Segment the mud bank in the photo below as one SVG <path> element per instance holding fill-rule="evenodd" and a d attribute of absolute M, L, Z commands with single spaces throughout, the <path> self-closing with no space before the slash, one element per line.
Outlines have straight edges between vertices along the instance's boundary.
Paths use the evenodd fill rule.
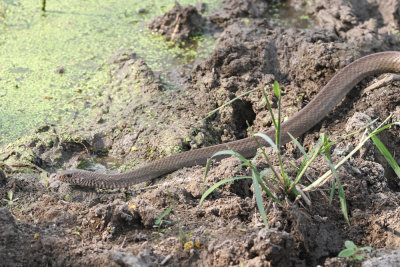
<path fill-rule="evenodd" d="M 7 199 L 9 190 L 14 191 L 14 205 L 0 209 L 0 255 L 5 265 L 139 266 L 186 266 L 190 265 L 235 266 L 347 266 L 345 261 L 334 258 L 344 247 L 345 240 L 351 240 L 360 246 L 371 245 L 375 250 L 363 266 L 372 266 L 383 255 L 393 255 L 382 266 L 395 266 L 399 263 L 398 250 L 400 246 L 400 182 L 373 144 L 369 143 L 337 171 L 345 190 L 351 225 L 345 223 L 337 197 L 329 206 L 329 187 L 311 193 L 312 208 L 300 202 L 282 198 L 286 204 L 281 206 L 264 197 L 270 229 L 264 229 L 256 205 L 251 181 L 243 180 L 225 185 L 207 199 L 200 210 L 204 168 L 200 166 L 176 171 L 159 179 L 149 188 L 133 187 L 128 190 L 97 190 L 73 187 L 55 180 L 51 173 L 68 168 L 84 168 L 107 172 L 118 172 L 132 168 L 140 163 L 183 151 L 243 138 L 249 135 L 248 122 L 252 131 L 261 132 L 271 127 L 272 123 L 261 91 L 255 91 L 205 119 L 208 113 L 236 97 L 254 88 L 267 86 L 270 101 L 276 105 L 270 86 L 276 79 L 283 89 L 282 117 L 290 117 L 306 105 L 337 71 L 361 56 L 376 52 L 399 49 L 400 10 L 398 1 L 296 1 L 286 2 L 253 0 L 249 1 L 222 1 L 222 6 L 207 17 L 201 15 L 201 5 L 191 9 L 177 8 L 152 24 L 162 25 L 167 35 L 171 17 L 177 12 L 181 21 L 194 21 L 183 16 L 194 16 L 196 21 L 203 21 L 196 32 L 213 34 L 218 40 L 217 46 L 206 60 L 183 66 L 175 70 L 184 87 L 176 90 L 167 90 L 145 61 L 129 50 L 117 51 L 103 66 L 109 68 L 110 80 L 96 94 L 83 96 L 82 101 L 75 103 L 85 114 L 77 114 L 73 125 L 49 125 L 40 129 L 35 136 L 17 146 L 2 147 L 0 157 L 5 175 L 0 175 L 0 198 Z M 354 130 L 354 126 L 378 118 L 378 124 L 393 112 L 392 121 L 400 120 L 400 83 L 396 81 L 374 90 L 363 90 L 381 77 L 370 77 L 359 84 L 330 115 L 299 139 L 306 149 L 312 148 L 323 131 L 332 140 Z M 226 159 L 212 168 L 206 182 L 207 187 L 225 178 L 250 174 L 236 159 Z M 285 18 L 269 14 L 276 7 L 299 9 L 309 21 L 306 28 L 285 27 Z M 393 155 L 400 155 L 400 128 L 393 127 L 379 136 Z M 332 150 L 332 160 L 337 163 L 359 143 L 359 137 L 355 136 L 336 144 Z M 293 143 L 289 143 L 282 150 L 290 175 L 297 175 L 290 169 L 289 162 L 300 165 L 303 159 Z M 306 178 L 313 181 L 330 168 L 321 157 L 306 172 Z M 161 225 L 155 221 L 168 208 L 172 209 Z M 180 29 L 179 21 L 174 21 L 172 29 Z M 261 169 L 267 166 L 260 159 L 258 165 Z M 181 36 L 190 36 L 188 29 Z"/>

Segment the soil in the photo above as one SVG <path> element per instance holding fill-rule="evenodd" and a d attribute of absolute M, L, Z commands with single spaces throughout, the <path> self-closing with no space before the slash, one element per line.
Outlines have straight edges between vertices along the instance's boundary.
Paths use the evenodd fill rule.
<path fill-rule="evenodd" d="M 194 35 L 199 34 L 202 29 L 202 25 L 206 23 L 206 21 L 199 13 L 197 8 L 193 6 L 183 7 L 176 1 L 174 8 L 169 11 L 162 16 L 155 19 L 148 25 L 149 29 L 165 37 L 167 41 L 179 42 L 188 41 L 189 37 L 193 37 Z M 201 13 L 201 6 L 200 11 Z"/>
<path fill-rule="evenodd" d="M 222 1 L 222 6 L 207 16 L 202 16 L 193 8 L 177 7 L 149 25 L 169 25 L 174 14 L 182 21 L 204 21 L 201 31 L 211 31 L 219 41 L 212 54 L 202 62 L 178 68 L 184 87 L 174 90 L 166 90 L 160 78 L 132 50 L 117 51 L 103 67 L 110 71 L 109 83 L 95 93 L 85 94 L 75 103 L 76 115 L 68 125 L 47 125 L 39 129 L 35 135 L 16 145 L 1 148 L 0 199 L 9 199 L 8 192 L 13 191 L 13 201 L 4 201 L 0 213 L 0 250 L 1 266 L 240 266 L 346 266 L 354 263 L 336 257 L 343 248 L 345 240 L 351 240 L 360 247 L 371 245 L 374 249 L 362 266 L 399 266 L 400 259 L 400 181 L 371 141 L 337 170 L 346 195 L 350 226 L 345 222 L 337 195 L 329 205 L 329 183 L 309 194 L 312 205 L 280 195 L 281 205 L 264 196 L 269 229 L 265 229 L 257 209 L 251 180 L 239 180 L 219 187 L 199 206 L 203 188 L 204 167 L 200 166 L 178 170 L 155 181 L 153 185 L 140 185 L 124 190 L 99 190 L 70 186 L 54 179 L 55 171 L 73 168 L 81 168 L 111 173 L 133 168 L 140 163 L 183 151 L 243 138 L 254 132 L 263 132 L 273 125 L 262 92 L 258 90 L 225 107 L 206 119 L 207 114 L 241 94 L 258 87 L 265 87 L 276 112 L 278 107 L 271 88 L 273 81 L 279 81 L 282 89 L 282 117 L 290 117 L 306 105 L 337 71 L 361 56 L 376 52 L 399 49 L 400 3 L 394 0 L 330 1 L 295 1 L 285 2 L 253 0 L 245 1 Z M 375 119 L 380 123 L 393 113 L 391 121 L 400 121 L 400 82 L 396 81 L 373 90 L 363 90 L 383 77 L 377 76 L 361 81 L 333 112 L 299 139 L 308 151 L 315 146 L 322 132 L 332 141 Z M 235 158 L 228 158 L 212 166 L 204 186 L 209 187 L 222 179 L 250 174 Z M 300 10 L 309 23 L 305 29 L 288 25 L 283 17 L 269 15 L 276 8 Z M 297 174 L 288 163 L 299 166 L 304 158 L 292 142 L 281 148 L 287 172 L 292 178 Z M 358 143 L 361 136 L 355 135 L 332 146 L 332 162 L 340 162 Z M 393 126 L 379 136 L 395 157 L 400 154 L 400 127 Z M 330 169 L 323 158 L 319 158 L 306 170 L 304 186 Z M 268 166 L 260 158 L 256 166 L 262 170 Z M 274 165 L 273 151 L 267 148 Z M 189 31 L 184 29 L 182 36 L 190 36 Z M 171 28 L 181 29 L 180 23 Z"/>

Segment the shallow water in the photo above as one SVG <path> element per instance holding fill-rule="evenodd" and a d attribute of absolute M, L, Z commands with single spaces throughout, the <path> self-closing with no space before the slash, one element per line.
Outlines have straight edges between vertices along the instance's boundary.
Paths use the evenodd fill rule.
<path fill-rule="evenodd" d="M 151 19 L 164 13 L 173 7 L 174 0 L 141 1 L 137 0 L 113 0 L 103 1 L 89 0 L 83 1 L 77 0 L 63 1 L 59 0 L 47 1 L 46 14 L 41 12 L 40 1 L 22 0 L 18 1 L 6 0 L 0 2 L 0 144 L 14 140 L 18 137 L 29 134 L 42 125 L 63 121 L 72 116 L 69 112 L 71 100 L 80 97 L 79 92 L 101 86 L 108 77 L 106 69 L 99 68 L 117 49 L 131 49 L 144 59 L 155 72 L 159 73 L 168 87 L 173 88 L 179 85 L 169 78 L 168 74 L 176 65 L 189 62 L 195 58 L 208 56 L 214 46 L 214 39 L 208 35 L 196 41 L 196 47 L 181 48 L 173 47 L 158 36 L 152 35 L 145 26 Z M 216 7 L 219 1 L 215 0 L 201 1 L 206 3 L 208 11 Z M 198 1 L 179 1 L 182 6 L 198 3 Z M 57 69 L 63 69 L 65 73 L 58 73 Z M 141 9 L 146 9 L 145 13 L 137 12 Z"/>

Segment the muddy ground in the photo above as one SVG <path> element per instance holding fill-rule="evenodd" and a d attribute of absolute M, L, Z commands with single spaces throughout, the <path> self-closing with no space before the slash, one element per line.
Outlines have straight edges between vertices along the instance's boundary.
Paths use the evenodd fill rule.
<path fill-rule="evenodd" d="M 371 141 L 337 170 L 347 197 L 350 225 L 346 225 L 337 196 L 329 206 L 329 184 L 310 193 L 312 207 L 279 194 L 283 206 L 264 196 L 269 228 L 265 230 L 258 212 L 250 180 L 241 180 L 220 187 L 199 207 L 202 192 L 204 167 L 200 166 L 178 170 L 149 184 L 134 186 L 126 190 L 96 190 L 66 185 L 54 179 L 54 172 L 71 168 L 83 168 L 100 172 L 120 172 L 159 157 L 246 137 L 250 131 L 263 132 L 272 126 L 261 91 L 255 91 L 203 120 L 208 113 L 248 90 L 266 86 L 275 110 L 277 106 L 270 86 L 276 79 L 283 89 L 282 106 L 283 117 L 290 117 L 307 104 L 337 71 L 359 57 L 375 52 L 399 49 L 400 3 L 394 0 L 330 1 L 296 1 L 286 2 L 253 0 L 245 1 L 222 1 L 222 6 L 207 16 L 201 15 L 205 7 L 199 3 L 195 8 L 176 7 L 164 16 L 150 23 L 149 27 L 171 40 L 182 41 L 196 34 L 211 33 L 219 40 L 212 54 L 205 60 L 177 68 L 176 76 L 183 86 L 176 90 L 166 90 L 162 82 L 135 52 L 125 50 L 117 51 L 103 67 L 109 69 L 110 81 L 94 93 L 76 92 L 83 95 L 75 102 L 76 114 L 69 125 L 46 125 L 20 144 L 1 148 L 0 199 L 8 199 L 8 192 L 13 191 L 13 203 L 3 201 L 0 211 L 0 266 L 317 266 L 344 266 L 355 263 L 335 258 L 343 248 L 345 240 L 351 240 L 359 246 L 372 246 L 374 250 L 362 266 L 398 266 L 400 262 L 400 182 Z M 372 90 L 363 90 L 384 76 L 363 80 L 330 115 L 299 139 L 306 149 L 311 149 L 316 143 L 321 132 L 333 140 L 374 119 L 379 123 L 393 113 L 392 121 L 400 121 L 400 82 L 396 81 Z M 249 170 L 241 167 L 237 160 L 229 158 L 213 166 L 205 183 L 207 187 L 225 178 L 249 174 Z M 396 159 L 400 153 L 400 127 L 392 127 L 379 136 Z M 338 162 L 358 144 L 360 136 L 354 136 L 336 144 L 331 150 L 333 162 Z M 289 162 L 299 166 L 303 158 L 292 142 L 283 147 L 282 154 L 289 174 L 293 177 L 297 173 L 290 168 Z M 304 186 L 330 169 L 322 157 L 307 169 Z M 173 209 L 159 225 L 156 221 L 167 208 Z M 262 170 L 267 165 L 260 159 L 257 166 Z M 282 9 L 287 16 L 292 10 L 292 21 L 283 16 Z"/>

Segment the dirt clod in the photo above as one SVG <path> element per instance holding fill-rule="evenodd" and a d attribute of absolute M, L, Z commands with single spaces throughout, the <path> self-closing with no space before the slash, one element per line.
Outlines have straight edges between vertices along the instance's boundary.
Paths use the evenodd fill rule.
<path fill-rule="evenodd" d="M 202 16 L 198 13 L 198 9 L 193 6 L 182 7 L 177 1 L 175 7 L 166 13 L 162 16 L 156 18 L 148 24 L 149 29 L 160 34 L 165 37 L 167 41 L 179 42 L 186 41 L 200 31 L 202 26 L 205 22 Z M 200 6 L 200 13 L 202 8 Z"/>

